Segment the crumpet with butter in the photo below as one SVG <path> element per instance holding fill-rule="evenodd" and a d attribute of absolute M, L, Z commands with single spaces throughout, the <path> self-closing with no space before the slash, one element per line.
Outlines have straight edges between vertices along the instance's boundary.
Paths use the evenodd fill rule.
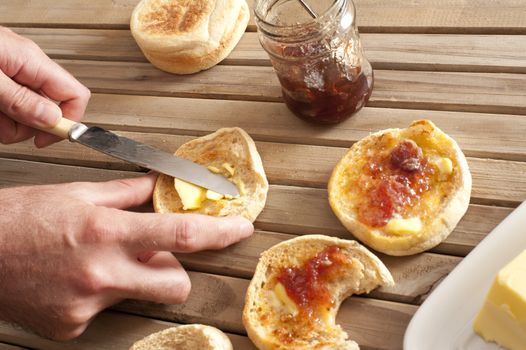
<path fill-rule="evenodd" d="M 207 167 L 211 172 L 222 175 L 237 186 L 240 196 L 236 198 L 227 198 L 223 195 L 161 173 L 157 180 L 153 195 L 153 203 L 155 211 L 159 213 L 195 213 L 216 216 L 242 216 L 253 222 L 263 209 L 265 205 L 269 186 L 260 156 L 252 139 L 242 128 L 222 128 L 211 134 L 190 141 L 180 146 L 175 153 L 175 155 Z"/>
<path fill-rule="evenodd" d="M 406 129 L 389 129 L 377 132 L 355 143 L 334 168 L 328 185 L 329 201 L 332 209 L 344 226 L 358 239 L 373 249 L 387 254 L 400 256 L 415 254 L 429 249 L 441 243 L 452 231 L 468 209 L 471 191 L 472 179 L 465 156 L 456 142 L 428 120 L 416 120 Z"/>
<path fill-rule="evenodd" d="M 359 346 L 355 341 L 348 339 L 348 335 L 336 322 L 336 316 L 343 300 L 353 294 L 367 293 L 380 286 L 393 286 L 394 282 L 390 272 L 378 258 L 358 242 L 321 235 L 304 235 L 278 244 L 262 253 L 255 272 L 247 291 L 243 313 L 243 323 L 249 337 L 258 349 L 286 349 L 290 350 L 325 349 L 358 350 Z"/>

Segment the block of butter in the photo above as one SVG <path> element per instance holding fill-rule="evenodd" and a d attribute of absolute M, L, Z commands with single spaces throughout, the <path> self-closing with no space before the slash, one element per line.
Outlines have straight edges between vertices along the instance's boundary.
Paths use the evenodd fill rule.
<path fill-rule="evenodd" d="M 506 348 L 513 350 L 526 349 L 526 249 L 499 271 L 487 295 L 484 303 L 474 322 L 474 330 L 487 341 L 493 341 Z"/>

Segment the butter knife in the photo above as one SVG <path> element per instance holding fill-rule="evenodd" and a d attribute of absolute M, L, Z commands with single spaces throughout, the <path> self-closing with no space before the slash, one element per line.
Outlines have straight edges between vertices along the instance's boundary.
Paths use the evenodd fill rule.
<path fill-rule="evenodd" d="M 84 124 L 62 117 L 55 127 L 41 130 L 83 145 L 113 157 L 174 177 L 222 194 L 237 197 L 239 193 L 237 187 L 223 176 L 213 173 L 205 167 L 153 147 L 116 134 L 96 126 L 89 127 Z"/>

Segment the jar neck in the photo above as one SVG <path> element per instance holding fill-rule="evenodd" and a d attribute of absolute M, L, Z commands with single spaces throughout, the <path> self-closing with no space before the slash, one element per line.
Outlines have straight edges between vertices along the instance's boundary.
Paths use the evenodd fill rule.
<path fill-rule="evenodd" d="M 262 35 L 266 36 L 277 42 L 297 42 L 309 40 L 323 35 L 332 32 L 343 25 L 347 28 L 354 26 L 356 11 L 352 0 L 335 0 L 333 4 L 322 14 L 311 20 L 292 25 L 282 25 L 270 22 L 267 18 L 271 8 L 279 1 L 273 0 L 259 0 L 256 4 L 255 13 L 258 29 Z"/>

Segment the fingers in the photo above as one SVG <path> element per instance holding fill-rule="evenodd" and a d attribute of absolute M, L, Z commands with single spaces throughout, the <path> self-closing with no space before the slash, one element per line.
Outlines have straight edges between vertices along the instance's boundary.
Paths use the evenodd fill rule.
<path fill-rule="evenodd" d="M 12 79 L 22 85 L 27 86 L 34 91 L 38 91 L 53 100 L 60 102 L 60 108 L 66 117 L 73 120 L 80 120 L 83 116 L 90 97 L 90 91 L 63 68 L 44 54 L 37 46 L 32 56 L 27 58 L 26 61 Z"/>
<path fill-rule="evenodd" d="M 138 255 L 137 259 L 139 262 L 146 263 L 154 256 L 159 252 L 151 251 L 145 251 L 147 252 L 143 252 Z"/>
<path fill-rule="evenodd" d="M 77 183 L 69 184 L 67 190 L 70 194 L 73 193 L 78 197 L 95 205 L 119 209 L 123 209 L 141 205 L 151 200 L 153 191 L 157 177 L 155 173 L 140 177 L 96 183 Z"/>
<path fill-rule="evenodd" d="M 28 126 L 36 128 L 49 128 L 55 125 L 62 114 L 61 110 L 56 104 L 26 87 L 19 84 L 12 80 L 0 70 L 0 110 L 5 116 L 9 117 L 15 121 Z"/>
<path fill-rule="evenodd" d="M 123 297 L 150 301 L 168 304 L 179 304 L 185 301 L 190 291 L 191 283 L 188 275 L 176 258 L 170 252 L 158 252 L 146 263 L 142 263 L 130 260 L 130 262 L 124 266 L 124 271 L 120 271 L 119 276 L 116 277 L 116 288 Z"/>
<path fill-rule="evenodd" d="M 135 213 L 101 208 L 97 209 L 91 220 L 94 230 L 106 223 L 106 230 L 111 230 L 112 234 L 108 236 L 110 240 L 115 241 L 127 248 L 130 252 L 137 254 L 148 251 L 192 252 L 210 249 L 221 249 L 239 241 L 251 235 L 254 229 L 251 222 L 241 217 L 224 217 L 220 218 L 195 214 L 171 214 Z M 112 223 L 110 228 L 107 224 Z"/>
<path fill-rule="evenodd" d="M 78 122 L 83 116 L 90 96 L 90 91 L 65 70 L 52 60 L 33 42 L 4 28 L 0 32 L 0 51 L 9 52 L 9 55 L 0 56 L 0 97 L 0 111 L 22 124 L 37 128 L 41 127 L 48 128 L 54 126 L 61 115 Z M 37 132 L 35 138 L 35 146 L 44 147 L 61 139 L 43 132 Z M 59 107 L 49 99 L 59 102 Z"/>
<path fill-rule="evenodd" d="M 49 98 L 56 101 L 61 102 L 61 109 L 68 118 L 75 120 L 79 120 L 83 115 L 90 96 L 89 90 L 78 81 L 69 73 L 59 65 L 48 57 L 35 43 L 10 31 L 6 31 L 2 33 L 3 43 L 0 43 L 4 50 L 9 50 L 10 54 L 8 58 L 0 60 L 0 69 L 8 76 L 21 85 L 27 86 L 32 90 L 43 94 Z"/>
<path fill-rule="evenodd" d="M 13 120 L 4 114 L 0 112 L 0 143 L 5 144 L 10 144 L 20 142 L 29 139 L 34 136 L 35 130 L 31 128 L 21 124 L 17 123 Z"/>

